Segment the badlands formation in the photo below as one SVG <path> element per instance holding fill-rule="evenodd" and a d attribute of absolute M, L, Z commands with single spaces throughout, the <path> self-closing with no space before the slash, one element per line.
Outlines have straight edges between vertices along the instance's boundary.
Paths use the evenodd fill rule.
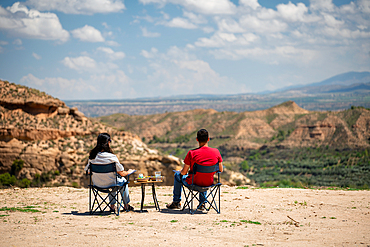
<path fill-rule="evenodd" d="M 153 175 L 155 171 L 161 171 L 166 178 L 164 185 L 172 184 L 173 170 L 181 168 L 181 160 L 173 156 L 160 154 L 157 150 L 148 148 L 137 135 L 117 130 L 88 118 L 76 108 L 70 108 L 62 101 L 37 90 L 0 80 L 0 173 L 10 172 L 14 160 L 24 160 L 23 168 L 15 173 L 18 179 L 26 178 L 31 181 L 35 179 L 36 174 L 40 175 L 42 180 L 50 186 L 66 185 L 81 186 L 86 185 L 87 181 L 83 171 L 88 159 L 88 152 L 96 145 L 96 138 L 99 133 L 106 132 L 110 133 L 113 138 L 112 149 L 126 169 L 134 169 L 145 175 Z M 228 184 L 233 184 L 233 179 L 240 179 L 245 183 L 249 180 L 240 174 L 230 172 Z"/>

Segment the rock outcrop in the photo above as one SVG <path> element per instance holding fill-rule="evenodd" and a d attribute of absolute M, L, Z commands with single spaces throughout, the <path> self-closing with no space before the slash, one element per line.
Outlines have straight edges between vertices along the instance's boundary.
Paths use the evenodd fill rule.
<path fill-rule="evenodd" d="M 83 169 L 87 163 L 89 151 L 96 145 L 96 138 L 99 133 L 106 132 L 110 133 L 113 139 L 112 148 L 126 169 L 135 169 L 140 173 L 147 175 L 153 175 L 155 171 L 160 171 L 168 178 L 164 184 L 173 184 L 173 169 L 178 169 L 181 165 L 181 161 L 177 157 L 160 155 L 157 150 L 150 149 L 135 135 L 128 132 L 119 131 L 98 122 L 94 122 L 87 118 L 76 108 L 70 108 L 63 102 L 35 89 L 29 88 L 0 80 L 1 95 L 0 102 L 0 173 L 10 172 L 14 160 L 24 160 L 23 168 L 16 174 L 18 179 L 26 178 L 33 181 L 37 174 L 49 184 L 59 185 L 86 184 L 86 180 Z"/>

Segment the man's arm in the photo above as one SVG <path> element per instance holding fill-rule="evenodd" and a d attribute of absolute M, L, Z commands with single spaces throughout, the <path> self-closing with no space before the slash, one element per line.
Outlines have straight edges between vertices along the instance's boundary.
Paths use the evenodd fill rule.
<path fill-rule="evenodd" d="M 222 172 L 223 172 L 223 167 L 222 162 L 219 162 L 219 171 Z"/>
<path fill-rule="evenodd" d="M 190 165 L 184 164 L 184 166 L 181 171 L 180 170 L 181 175 L 186 175 L 187 174 L 190 167 Z"/>

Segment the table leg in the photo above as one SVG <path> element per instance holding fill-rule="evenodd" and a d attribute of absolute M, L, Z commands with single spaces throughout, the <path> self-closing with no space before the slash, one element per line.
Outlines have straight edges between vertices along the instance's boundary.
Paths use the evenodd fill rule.
<path fill-rule="evenodd" d="M 145 193 L 145 186 L 142 182 L 141 186 L 142 194 L 141 206 L 141 210 L 139 211 L 143 212 L 143 208 Z"/>
<path fill-rule="evenodd" d="M 160 210 L 159 205 L 156 195 L 155 186 L 153 182 L 152 185 L 152 191 L 153 199 L 156 209 L 157 210 L 161 211 Z"/>

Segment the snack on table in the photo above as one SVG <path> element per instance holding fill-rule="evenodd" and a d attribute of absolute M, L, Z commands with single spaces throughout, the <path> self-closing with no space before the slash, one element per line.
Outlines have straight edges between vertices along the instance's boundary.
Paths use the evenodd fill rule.
<path fill-rule="evenodd" d="M 139 177 L 135 180 L 138 182 L 146 182 L 151 178 L 149 177 Z"/>

